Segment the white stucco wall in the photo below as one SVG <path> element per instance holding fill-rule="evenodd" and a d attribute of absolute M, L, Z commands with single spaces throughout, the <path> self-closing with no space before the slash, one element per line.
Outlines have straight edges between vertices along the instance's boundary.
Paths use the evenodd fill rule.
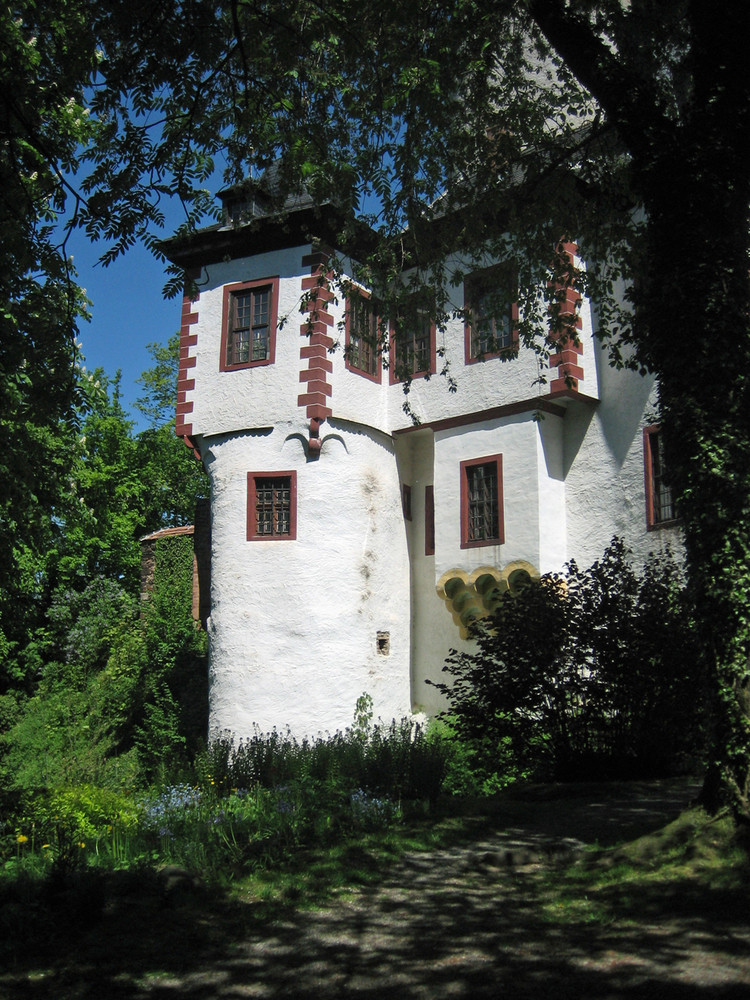
<path fill-rule="evenodd" d="M 499 571 L 519 560 L 540 571 L 559 569 L 567 556 L 565 524 L 565 489 L 563 480 L 564 418 L 548 414 L 543 421 L 534 421 L 532 411 L 441 430 L 419 429 L 398 437 L 398 450 L 402 479 L 412 484 L 413 520 L 410 526 L 412 595 L 412 700 L 414 707 L 432 714 L 445 707 L 440 695 L 426 681 L 443 679 L 441 669 L 451 649 L 468 647 L 447 603 L 438 595 L 438 585 L 444 575 L 463 574 L 466 578 L 486 567 Z M 460 530 L 460 462 L 498 454 L 502 455 L 505 534 L 505 544 L 462 549 Z M 424 485 L 433 485 L 435 514 L 435 555 L 424 554 Z"/>
<path fill-rule="evenodd" d="M 436 359 L 437 372 L 429 379 L 415 378 L 410 385 L 408 399 L 412 411 L 420 422 L 424 423 L 481 411 L 513 402 L 533 398 L 539 393 L 535 381 L 539 372 L 531 352 L 523 351 L 511 358 L 493 357 L 467 365 L 465 361 L 465 341 L 463 319 L 453 318 L 448 321 L 445 331 L 437 331 L 437 344 L 445 353 Z M 402 411 L 405 398 L 402 384 L 389 386 L 389 425 L 392 430 L 409 426 L 410 418 Z M 455 381 L 456 391 L 451 393 L 446 376 L 441 374 L 444 366 L 448 367 L 450 377 Z"/>
<path fill-rule="evenodd" d="M 196 362 L 192 374 L 197 387 L 188 395 L 193 407 L 190 417 L 193 435 L 216 435 L 250 427 L 269 426 L 295 415 L 298 394 L 305 389 L 300 384 L 300 349 L 305 342 L 299 331 L 306 315 L 300 313 L 302 282 L 311 272 L 301 261 L 312 248 L 306 245 L 209 265 L 197 279 L 201 297 L 194 307 L 199 319 L 191 331 L 198 339 L 191 353 Z M 463 320 L 454 316 L 443 331 L 437 330 L 437 347 L 444 353 L 436 358 L 437 371 L 430 379 L 414 378 L 408 397 L 413 414 L 423 423 L 481 411 L 537 396 L 539 371 L 532 351 L 522 350 L 512 358 L 496 357 L 466 365 Z M 280 327 L 276 333 L 275 363 L 230 371 L 220 371 L 221 334 L 224 285 L 238 282 L 279 278 L 278 313 Z M 327 306 L 333 320 L 328 334 L 339 346 L 327 357 L 334 367 L 328 378 L 333 391 L 330 403 L 337 418 L 360 422 L 388 433 L 411 424 L 404 410 L 404 392 L 401 383 L 390 385 L 390 371 L 383 368 L 379 383 L 347 369 L 343 352 L 345 299 L 340 287 L 333 286 L 334 298 Z M 581 362 L 587 375 L 580 389 L 593 397 L 599 392 L 592 347 L 590 309 L 582 309 L 584 354 Z M 449 393 L 447 380 L 440 373 L 446 365 L 458 391 Z M 456 289 L 456 301 L 463 304 L 463 285 Z"/>
<path fill-rule="evenodd" d="M 428 486 L 434 487 L 434 439 L 432 431 L 425 429 L 397 437 L 398 462 L 402 480 L 412 486 L 412 520 L 408 525 L 411 572 L 411 698 L 413 711 L 433 715 L 445 706 L 435 689 L 426 685 L 426 679 L 439 680 L 448 650 L 456 645 L 457 631 L 450 615 L 436 591 L 435 555 L 425 555 L 425 491 Z"/>
<path fill-rule="evenodd" d="M 542 573 L 559 570 L 568 557 L 567 511 L 564 460 L 567 413 L 563 418 L 546 414 L 536 424 L 536 436 L 539 495 L 539 562 L 536 567 Z"/>
<path fill-rule="evenodd" d="M 198 341 L 193 353 L 196 360 L 194 375 L 196 388 L 190 397 L 194 404 L 191 419 L 193 433 L 214 435 L 243 430 L 249 427 L 270 426 L 293 415 L 300 390 L 300 325 L 304 318 L 300 313 L 303 275 L 308 277 L 311 269 L 302 267 L 302 258 L 311 248 L 304 246 L 211 265 L 203 270 L 198 282 L 200 297 L 196 307 L 198 320 L 193 329 Z M 275 363 L 229 371 L 220 371 L 223 294 L 225 284 L 277 277 L 279 281 L 278 318 L 283 325 L 276 331 Z"/>
<path fill-rule="evenodd" d="M 635 372 L 615 369 L 609 365 L 606 350 L 596 345 L 596 361 L 602 400 L 596 407 L 572 404 L 565 417 L 565 477 L 568 555 L 584 566 L 598 558 L 615 535 L 623 538 L 632 551 L 636 561 L 642 561 L 650 551 L 661 551 L 668 547 L 677 552 L 681 548 L 680 528 L 671 527 L 648 531 L 646 524 L 643 441 L 643 427 L 653 421 L 659 408 L 654 376 L 643 376 Z"/>
<path fill-rule="evenodd" d="M 247 433 L 204 440 L 204 453 L 212 488 L 212 609 L 209 624 L 210 650 L 210 731 L 247 734 L 257 725 L 263 730 L 288 726 L 298 736 L 334 731 L 351 723 L 357 698 L 365 691 L 373 697 L 376 715 L 388 719 L 409 713 L 410 608 L 408 559 L 395 460 L 389 440 L 349 427 L 330 428 L 319 460 L 307 463 L 299 435 L 305 426 L 285 421 L 267 433 Z M 246 541 L 247 472 L 267 472 L 297 470 L 297 540 Z M 389 655 L 377 652 L 377 632 L 390 633 Z"/>
<path fill-rule="evenodd" d="M 583 566 L 598 558 L 614 534 L 623 536 L 639 558 L 677 538 L 676 530 L 646 532 L 641 429 L 655 406 L 654 381 L 610 369 L 594 340 L 592 315 L 587 303 L 582 310 L 581 400 L 558 400 L 561 409 L 535 421 L 533 410 L 483 417 L 484 412 L 534 399 L 540 392 L 535 355 L 523 348 L 517 357 L 465 364 L 463 319 L 453 318 L 438 335 L 438 372 L 447 362 L 458 391 L 450 394 L 444 377 L 415 378 L 408 398 L 424 427 L 391 436 L 410 427 L 401 384 L 391 385 L 385 369 L 379 384 L 347 369 L 341 348 L 327 355 L 330 417 L 318 428 L 323 446 L 317 460 L 309 450 L 310 422 L 297 397 L 304 392 L 300 304 L 308 245 L 212 265 L 200 275 L 195 336 L 191 423 L 210 476 L 212 495 L 212 608 L 210 620 L 210 729 L 248 735 L 253 729 L 290 728 L 299 737 L 349 726 L 357 698 L 365 692 L 373 696 L 376 715 L 388 720 L 415 711 L 437 712 L 444 704 L 425 679 L 441 680 L 441 668 L 451 648 L 466 647 L 458 627 L 437 588 L 446 573 L 472 574 L 485 567 L 498 571 L 519 560 L 542 572 L 559 570 L 573 556 Z M 278 316 L 286 321 L 276 334 L 275 364 L 225 372 L 219 371 L 224 284 L 279 277 Z M 460 462 L 502 454 L 505 539 L 503 545 L 460 548 Z M 246 541 L 247 474 L 297 472 L 297 539 Z M 424 554 L 426 485 L 434 488 L 435 554 Z M 328 334 L 343 347 L 344 297 L 327 306 L 334 323 Z M 404 482 L 412 489 L 412 521 L 404 521 L 400 499 Z M 389 633 L 389 653 L 378 652 L 379 633 Z M 463 306 L 463 287 L 458 287 L 455 301 Z"/>
<path fill-rule="evenodd" d="M 562 445 L 562 433 L 551 428 L 545 431 L 546 451 L 541 442 L 541 427 L 557 423 L 562 419 L 548 414 L 542 424 L 534 419 L 531 411 L 435 432 L 436 579 L 453 567 L 459 567 L 469 572 L 483 565 L 502 566 L 514 560 L 527 560 L 537 567 L 556 562 L 560 551 L 560 536 L 564 539 L 564 514 L 563 492 L 557 480 L 551 477 L 550 468 L 558 475 L 562 462 L 553 451 Z M 462 549 L 460 543 L 460 462 L 497 454 L 502 454 L 505 542 L 501 545 Z"/>

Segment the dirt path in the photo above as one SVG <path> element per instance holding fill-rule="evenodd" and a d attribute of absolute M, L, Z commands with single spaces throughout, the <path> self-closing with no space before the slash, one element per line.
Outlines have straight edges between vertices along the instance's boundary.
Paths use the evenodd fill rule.
<path fill-rule="evenodd" d="M 627 786 L 618 797 L 580 792 L 561 801 L 543 792 L 522 802 L 507 801 L 495 825 L 467 846 L 404 856 L 378 885 L 309 913 L 290 907 L 271 923 L 257 923 L 251 900 L 221 907 L 165 900 L 157 914 L 134 898 L 108 910 L 101 926 L 85 930 L 76 952 L 43 973 L 30 969 L 0 979 L 0 996 L 12 999 L 54 997 L 63 1000 L 163 1000 L 224 1000 L 289 997 L 430 1000 L 446 998 L 627 998 L 750 998 L 750 905 L 738 913 L 737 900 L 690 881 L 640 891 L 638 899 L 603 898 L 593 907 L 579 899 L 561 921 L 550 910 L 548 858 L 594 841 L 604 845 L 657 828 L 680 813 L 690 797 L 687 785 Z"/>

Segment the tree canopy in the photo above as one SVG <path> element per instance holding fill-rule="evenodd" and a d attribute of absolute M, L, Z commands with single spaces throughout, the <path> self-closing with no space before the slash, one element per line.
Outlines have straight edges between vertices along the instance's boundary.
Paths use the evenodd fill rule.
<path fill-rule="evenodd" d="M 7 51 L 0 62 L 4 239 L 0 271 L 6 308 L 3 320 L 0 418 L 7 441 L 5 480 L 18 492 L 41 471 L 31 466 L 50 419 L 71 412 L 75 323 L 83 304 L 50 221 L 61 210 L 103 245 L 106 261 L 141 237 L 157 252 L 165 197 L 182 199 L 188 227 L 208 205 L 206 183 L 218 167 L 226 183 L 238 182 L 278 161 L 279 193 L 304 185 L 319 201 L 334 200 L 342 213 L 342 239 L 358 210 L 365 211 L 378 235 L 364 273 L 395 296 L 405 268 L 437 289 L 437 313 L 448 300 L 431 265 L 449 248 L 513 257 L 520 274 L 521 335 L 544 355 L 547 348 L 539 304 L 562 262 L 551 250 L 563 237 L 575 240 L 588 268 L 572 280 L 597 303 L 599 335 L 609 343 L 613 362 L 645 368 L 657 375 L 668 457 L 703 627 L 699 642 L 715 678 L 716 767 L 750 819 L 749 723 L 742 710 L 750 645 L 750 450 L 747 446 L 750 291 L 748 280 L 750 77 L 745 70 L 750 7 L 730 3 L 718 13 L 708 0 L 486 0 L 286 2 L 123 0 L 22 0 L 0 14 Z M 25 495 L 3 498 L 1 542 L 20 530 L 12 511 L 33 499 L 44 507 L 44 492 L 29 485 Z M 629 282 L 624 308 L 615 292 L 624 278 Z M 80 168 L 74 191 L 67 177 Z"/>
<path fill-rule="evenodd" d="M 81 594 L 94 584 L 113 585 L 135 601 L 140 591 L 141 537 L 156 530 L 192 524 L 197 499 L 207 494 L 206 473 L 174 433 L 174 418 L 134 435 L 132 422 L 121 406 L 118 376 L 111 380 L 102 373 L 77 372 L 87 402 L 85 412 L 78 412 L 73 423 L 61 419 L 46 432 L 45 446 L 49 457 L 57 462 L 60 475 L 49 480 L 56 486 L 46 517 L 39 524 L 33 543 L 15 542 L 15 572 L 0 579 L 0 648 L 4 654 L 0 668 L 0 696 L 6 688 L 32 689 L 51 656 L 54 660 L 66 620 L 58 610 L 81 605 Z M 163 377 L 170 348 L 151 345 L 155 366 L 142 374 L 145 385 L 157 384 L 163 398 L 171 393 L 173 412 L 176 399 L 176 365 L 170 380 Z M 176 342 L 172 339 L 172 349 L 176 359 Z"/>

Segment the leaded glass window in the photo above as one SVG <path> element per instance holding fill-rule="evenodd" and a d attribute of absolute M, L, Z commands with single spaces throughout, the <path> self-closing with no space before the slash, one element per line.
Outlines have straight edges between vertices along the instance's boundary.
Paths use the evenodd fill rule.
<path fill-rule="evenodd" d="M 347 359 L 350 367 L 369 375 L 376 375 L 377 369 L 378 322 L 373 302 L 370 298 L 351 296 L 348 305 L 348 332 Z"/>
<path fill-rule="evenodd" d="M 396 359 L 395 377 L 398 379 L 432 372 L 432 336 L 433 326 L 428 310 L 420 307 L 407 309 L 399 319 L 395 335 Z"/>
<path fill-rule="evenodd" d="M 496 455 L 461 462 L 461 548 L 488 545 L 504 544 L 504 524 L 502 478 L 502 455 Z"/>
<path fill-rule="evenodd" d="M 508 349 L 512 346 L 512 329 L 509 309 L 502 308 L 497 301 L 497 296 L 491 293 L 484 293 L 476 302 L 472 316 L 472 357 L 499 352 Z M 499 315 L 494 312 L 495 308 L 502 310 Z"/>
<path fill-rule="evenodd" d="M 291 485 L 288 476 L 277 479 L 272 478 L 264 479 L 256 479 L 256 531 L 257 535 L 271 536 L 288 535 L 290 531 L 291 503 Z"/>
<path fill-rule="evenodd" d="M 281 473 L 248 473 L 247 539 L 251 541 L 270 539 L 296 539 L 296 473 L 292 471 Z"/>
<path fill-rule="evenodd" d="M 517 296 L 517 281 L 511 269 L 506 265 L 496 265 L 467 279 L 466 292 L 466 360 L 471 361 L 512 351 L 516 348 Z"/>
<path fill-rule="evenodd" d="M 488 464 L 469 467 L 467 471 L 468 483 L 469 540 L 474 541 L 498 538 L 498 491 L 497 468 L 494 462 Z"/>
<path fill-rule="evenodd" d="M 672 490 L 668 480 L 667 470 L 664 457 L 664 441 L 660 428 L 654 427 L 646 430 L 647 453 L 646 460 L 648 464 L 647 473 L 647 490 L 650 490 L 650 500 L 649 521 L 652 526 L 675 520 L 676 516 L 674 507 Z"/>
<path fill-rule="evenodd" d="M 226 363 L 229 366 L 269 360 L 270 336 L 271 285 L 232 294 L 230 320 L 227 335 L 227 344 Z"/>

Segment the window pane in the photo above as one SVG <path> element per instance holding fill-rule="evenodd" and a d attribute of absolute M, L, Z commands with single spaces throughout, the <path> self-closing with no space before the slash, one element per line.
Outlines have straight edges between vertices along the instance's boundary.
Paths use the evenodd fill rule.
<path fill-rule="evenodd" d="M 246 363 L 249 359 L 249 329 L 236 330 L 233 337 L 233 354 L 230 363 Z"/>
<path fill-rule="evenodd" d="M 431 322 L 428 310 L 415 306 L 407 307 L 397 322 L 395 335 L 397 368 L 395 373 L 397 378 L 430 372 L 431 368 Z"/>
<path fill-rule="evenodd" d="M 433 555 L 435 551 L 435 532 L 434 509 L 434 486 L 427 486 L 425 489 L 425 555 Z"/>
<path fill-rule="evenodd" d="M 268 327 L 253 328 L 253 361 L 268 359 Z"/>
<path fill-rule="evenodd" d="M 431 325 L 429 315 L 423 311 L 419 311 L 417 318 L 417 323 L 415 331 L 415 339 L 414 350 L 415 366 L 414 370 L 421 372 L 428 371 L 430 367 L 430 335 Z"/>
<path fill-rule="evenodd" d="M 664 459 L 664 448 L 662 434 L 657 431 L 650 435 L 651 455 L 652 464 L 653 504 L 653 515 L 655 524 L 674 519 L 673 501 L 671 488 L 666 481 L 666 473 Z"/>
<path fill-rule="evenodd" d="M 246 364 L 253 362 L 269 360 L 271 332 L 270 323 L 271 295 L 272 291 L 269 286 L 244 292 L 240 292 L 232 294 L 231 323 L 230 328 L 227 332 L 227 365 Z"/>
<path fill-rule="evenodd" d="M 255 479 L 256 508 L 256 534 L 272 536 L 289 535 L 291 531 L 291 483 L 288 476 L 275 479 Z"/>
<path fill-rule="evenodd" d="M 468 513 L 468 537 L 470 541 L 485 540 L 499 537 L 497 466 L 493 463 L 469 467 L 467 471 L 469 508 Z"/>
<path fill-rule="evenodd" d="M 250 318 L 252 306 L 252 293 L 238 294 L 234 296 L 235 308 L 235 327 L 249 328 L 250 324 Z"/>
<path fill-rule="evenodd" d="M 513 310 L 512 301 L 516 295 L 514 288 L 515 281 L 506 267 L 498 267 L 469 282 L 468 299 L 470 330 L 470 354 L 472 358 L 488 354 L 494 354 L 513 348 Z"/>
<path fill-rule="evenodd" d="M 269 289 L 263 289 L 255 292 L 254 298 L 253 326 L 267 326 L 268 322 L 269 303 L 270 293 Z"/>
<path fill-rule="evenodd" d="M 370 374 L 376 374 L 377 356 L 376 350 L 378 333 L 377 318 L 370 300 L 361 298 L 357 299 L 350 299 L 349 363 L 352 367 Z"/>
<path fill-rule="evenodd" d="M 246 363 L 249 359 L 249 343 L 250 313 L 252 299 L 250 294 L 235 294 L 232 299 L 233 310 L 232 327 L 228 333 L 227 356 L 227 364 L 233 364 Z"/>

